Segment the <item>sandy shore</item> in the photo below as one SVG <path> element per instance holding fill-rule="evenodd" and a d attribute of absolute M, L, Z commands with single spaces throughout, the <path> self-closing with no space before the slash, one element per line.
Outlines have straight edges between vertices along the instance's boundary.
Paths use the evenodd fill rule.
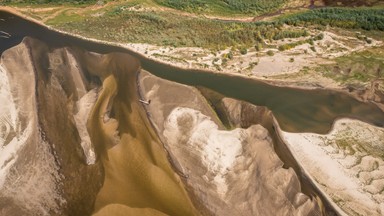
<path fill-rule="evenodd" d="M 328 134 L 324 135 L 309 133 L 291 133 L 280 131 L 281 136 L 305 171 L 310 174 L 319 187 L 339 206 L 350 215 L 384 215 L 384 196 L 383 192 L 384 184 L 384 161 L 382 157 L 384 150 L 384 129 L 373 126 L 356 120 L 348 119 L 339 119 L 334 124 L 333 128 Z"/>

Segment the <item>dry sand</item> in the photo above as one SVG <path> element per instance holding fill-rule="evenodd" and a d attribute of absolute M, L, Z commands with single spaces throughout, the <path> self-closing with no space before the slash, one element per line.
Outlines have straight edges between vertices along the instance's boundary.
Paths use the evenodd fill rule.
<path fill-rule="evenodd" d="M 382 156 L 384 152 L 384 129 L 373 126 L 356 120 L 346 119 L 341 119 L 336 121 L 333 129 L 328 135 L 321 135 L 309 133 L 295 133 L 281 132 L 283 137 L 297 159 L 304 168 L 313 178 L 317 183 L 334 201 L 339 206 L 350 215 L 384 215 L 384 161 Z"/>

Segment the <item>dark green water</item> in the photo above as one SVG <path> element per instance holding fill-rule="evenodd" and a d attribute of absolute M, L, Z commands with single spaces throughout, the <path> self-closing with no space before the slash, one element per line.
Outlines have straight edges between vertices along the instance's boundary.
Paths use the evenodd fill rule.
<path fill-rule="evenodd" d="M 61 34 L 50 30 L 39 25 L 35 24 L 9 13 L 0 11 L 0 30 L 5 31 L 11 34 L 11 38 L 0 38 L 0 53 L 6 49 L 16 45 L 26 36 L 30 36 L 42 40 L 52 46 L 57 47 L 67 46 L 71 47 L 79 47 L 90 51 L 102 53 L 117 52 L 124 52 L 135 56 L 141 60 L 143 68 L 160 77 L 173 81 L 189 85 L 206 87 L 222 94 L 226 96 L 250 102 L 256 105 L 268 107 L 274 114 L 283 130 L 294 132 L 308 132 L 325 133 L 329 131 L 333 123 L 337 118 L 348 117 L 359 119 L 377 126 L 384 127 L 384 113 L 372 103 L 363 103 L 346 94 L 338 92 L 326 90 L 304 90 L 282 87 L 278 87 L 266 84 L 260 81 L 220 74 L 215 74 L 197 70 L 190 70 L 182 69 L 154 61 L 132 51 L 120 47 L 100 44 Z M 172 92 L 168 93 L 172 96 Z"/>
<path fill-rule="evenodd" d="M 206 87 L 230 97 L 247 101 L 256 105 L 265 106 L 271 110 L 277 119 L 282 129 L 292 132 L 308 132 L 325 133 L 330 130 L 335 119 L 342 117 L 347 117 L 356 118 L 369 123 L 379 126 L 383 126 L 384 122 L 384 113 L 375 105 L 371 103 L 363 103 L 346 94 L 338 92 L 326 90 L 303 90 L 291 88 L 273 86 L 256 80 L 252 80 L 241 77 L 235 77 L 218 74 L 207 73 L 195 71 L 174 71 L 165 69 L 159 70 L 151 67 L 151 72 L 157 76 L 181 83 Z"/>

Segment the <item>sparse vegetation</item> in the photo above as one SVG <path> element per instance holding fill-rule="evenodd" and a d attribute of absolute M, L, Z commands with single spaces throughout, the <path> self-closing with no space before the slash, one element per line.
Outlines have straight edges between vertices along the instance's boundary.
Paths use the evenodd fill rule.
<path fill-rule="evenodd" d="M 307 30 L 303 30 L 299 29 L 301 30 L 285 30 L 277 32 L 273 37 L 274 40 L 280 40 L 286 38 L 296 38 L 309 36 L 309 34 Z"/>
<path fill-rule="evenodd" d="M 384 54 L 383 47 L 376 47 L 360 52 L 352 53 L 351 55 L 339 57 L 335 59 L 335 63 L 331 65 L 322 65 L 318 70 L 322 72 L 326 76 L 334 79 L 337 81 L 345 84 L 357 82 L 367 82 L 371 80 L 384 78 L 384 65 L 383 56 Z"/>

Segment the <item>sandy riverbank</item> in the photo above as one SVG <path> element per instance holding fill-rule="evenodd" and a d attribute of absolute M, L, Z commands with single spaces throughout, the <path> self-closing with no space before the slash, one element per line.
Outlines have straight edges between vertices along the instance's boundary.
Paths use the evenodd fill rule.
<path fill-rule="evenodd" d="M 309 133 L 291 133 L 280 131 L 280 135 L 283 139 L 305 171 L 310 174 L 319 187 L 343 210 L 350 215 L 384 215 L 384 196 L 383 192 L 384 184 L 384 161 L 382 157 L 384 150 L 384 129 L 367 124 L 356 120 L 348 119 L 339 119 L 334 124 L 333 128 L 328 134 L 324 135 Z"/>

